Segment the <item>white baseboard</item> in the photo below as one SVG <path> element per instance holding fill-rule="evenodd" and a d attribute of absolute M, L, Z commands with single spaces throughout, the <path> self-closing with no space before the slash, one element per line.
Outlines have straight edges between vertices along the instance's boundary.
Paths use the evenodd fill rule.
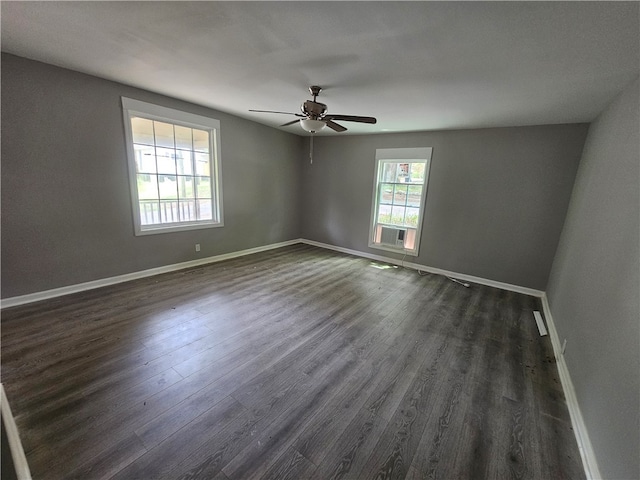
<path fill-rule="evenodd" d="M 440 269 L 410 262 L 404 262 L 388 257 L 377 255 L 305 239 L 295 239 L 287 241 L 219 255 L 145 270 L 53 289 L 0 300 L 0 308 L 7 308 L 62 296 L 133 280 L 216 262 L 295 244 L 302 243 L 387 263 L 399 265 L 417 270 L 451 277 L 461 280 L 525 294 L 541 298 L 544 292 L 533 289 L 459 273 Z"/>
<path fill-rule="evenodd" d="M 545 317 L 557 363 L 558 370 L 586 475 L 588 480 L 595 480 L 601 477 L 595 456 L 577 400 L 571 379 L 562 352 L 561 346 L 545 292 L 538 290 L 459 273 L 409 262 L 404 262 L 391 258 L 305 239 L 296 239 L 287 241 L 190 261 L 107 278 L 1 300 L 1 309 L 43 300 L 132 280 L 221 261 L 295 244 L 302 243 L 374 260 L 450 277 L 460 280 L 520 293 L 541 298 Z M 2 402 L 7 402 L 3 390 Z"/>
<path fill-rule="evenodd" d="M 8 401 L 3 385 L 0 383 L 0 408 L 2 420 L 7 438 L 16 476 L 18 480 L 31 480 L 31 474 L 21 442 L 19 435 Z"/>
<path fill-rule="evenodd" d="M 301 242 L 307 244 L 337 251 L 361 257 L 402 266 L 413 269 L 454 278 L 460 280 L 524 294 L 537 297 L 542 297 L 545 293 L 539 290 L 528 288 L 465 274 L 450 271 L 418 264 L 410 262 L 397 260 L 392 258 L 336 246 L 310 240 L 302 239 Z"/>
<path fill-rule="evenodd" d="M 301 243 L 301 239 L 286 241 L 253 248 L 199 259 L 150 269 L 87 282 L 53 289 L 20 296 L 12 297 L 1 300 L 0 308 L 7 308 L 84 291 L 133 280 L 193 267 L 217 262 L 282 247 L 294 244 Z"/>
<path fill-rule="evenodd" d="M 587 480 L 596 480 L 602 478 L 584 420 L 582 416 L 570 375 L 564 357 L 560 340 L 557 333 L 546 294 L 543 294 L 542 299 L 543 309 L 553 348 L 557 366 L 561 382 L 575 435 L 582 460 Z"/>

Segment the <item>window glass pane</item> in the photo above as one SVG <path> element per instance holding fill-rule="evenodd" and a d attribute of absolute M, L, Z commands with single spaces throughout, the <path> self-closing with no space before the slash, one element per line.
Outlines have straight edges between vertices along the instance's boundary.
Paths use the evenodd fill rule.
<path fill-rule="evenodd" d="M 209 177 L 196 177 L 196 184 L 197 198 L 211 198 L 211 183 Z"/>
<path fill-rule="evenodd" d="M 203 175 L 210 176 L 210 169 L 209 167 L 210 163 L 210 159 L 209 154 L 205 153 L 195 153 L 196 175 Z"/>
<path fill-rule="evenodd" d="M 162 122 L 154 121 L 154 126 L 155 140 L 156 146 L 161 147 L 174 147 L 174 135 L 173 126 L 174 125 Z"/>
<path fill-rule="evenodd" d="M 192 159 L 192 155 L 191 151 L 180 150 L 176 150 L 175 153 L 176 157 L 177 171 L 178 174 L 187 175 L 193 175 Z"/>
<path fill-rule="evenodd" d="M 213 219 L 212 212 L 212 205 L 210 199 L 206 199 L 202 200 L 197 200 L 198 212 L 198 218 L 202 220 L 209 220 Z"/>
<path fill-rule="evenodd" d="M 175 150 L 171 149 L 163 148 L 156 148 L 156 154 L 158 173 L 171 174 L 176 174 Z"/>
<path fill-rule="evenodd" d="M 396 225 L 404 225 L 405 209 L 405 207 L 397 206 L 393 206 L 392 209 L 391 220 L 391 224 Z"/>
<path fill-rule="evenodd" d="M 396 182 L 401 183 L 405 183 L 409 181 L 409 164 L 407 163 L 399 163 L 398 166 L 398 174 Z"/>
<path fill-rule="evenodd" d="M 380 203 L 391 204 L 393 200 L 393 196 L 394 186 L 393 184 L 383 183 L 380 187 Z"/>
<path fill-rule="evenodd" d="M 160 223 L 159 208 L 159 203 L 156 199 L 156 201 L 140 201 L 139 204 L 141 224 L 144 225 L 150 225 Z"/>
<path fill-rule="evenodd" d="M 192 129 L 190 128 L 178 125 L 174 125 L 175 141 L 175 147 L 179 149 L 183 149 L 192 150 Z"/>
<path fill-rule="evenodd" d="M 188 201 L 179 201 L 180 216 L 182 221 L 193 221 L 197 220 L 195 200 L 190 200 Z"/>
<path fill-rule="evenodd" d="M 383 166 L 381 182 L 396 182 L 397 163 L 393 162 L 384 162 Z"/>
<path fill-rule="evenodd" d="M 412 163 L 410 170 L 410 176 L 411 182 L 424 183 L 425 163 L 421 162 L 416 163 Z"/>
<path fill-rule="evenodd" d="M 406 203 L 407 191 L 407 186 L 403 185 L 395 185 L 395 191 L 393 200 L 393 204 L 396 205 L 405 205 Z"/>
<path fill-rule="evenodd" d="M 178 194 L 180 199 L 195 198 L 194 178 L 190 176 L 178 176 Z"/>
<path fill-rule="evenodd" d="M 132 117 L 131 120 L 133 143 L 137 143 L 150 145 L 154 145 L 153 122 L 154 121 L 138 117 Z"/>
<path fill-rule="evenodd" d="M 391 223 L 391 206 L 387 205 L 380 205 L 378 212 L 378 218 L 377 222 L 387 224 Z"/>
<path fill-rule="evenodd" d="M 180 221 L 179 215 L 178 202 L 174 200 L 160 200 L 160 215 L 161 223 L 172 223 Z"/>
<path fill-rule="evenodd" d="M 158 185 L 159 189 L 160 199 L 177 199 L 177 184 L 176 177 L 171 175 L 158 175 Z"/>
<path fill-rule="evenodd" d="M 136 144 L 134 144 L 134 151 L 136 164 L 136 168 L 137 172 L 142 173 L 156 173 L 156 168 L 155 149 L 151 146 Z"/>
<path fill-rule="evenodd" d="M 417 229 L 412 228 L 408 228 L 405 237 L 404 244 L 404 248 L 411 250 L 415 249 L 416 247 L 416 239 Z"/>
<path fill-rule="evenodd" d="M 158 199 L 158 191 L 157 176 L 148 174 L 137 174 L 137 181 L 138 199 L 143 200 Z"/>
<path fill-rule="evenodd" d="M 419 210 L 419 208 L 409 207 L 407 207 L 406 212 L 405 219 L 405 223 L 407 226 L 416 227 L 418 226 Z"/>
<path fill-rule="evenodd" d="M 407 205 L 410 206 L 418 207 L 420 206 L 422 191 L 422 185 L 412 185 L 408 187 Z"/>
<path fill-rule="evenodd" d="M 209 137 L 209 132 L 197 129 L 192 129 L 193 133 L 193 149 L 197 151 L 204 152 L 209 152 L 209 144 L 210 146 Z"/>

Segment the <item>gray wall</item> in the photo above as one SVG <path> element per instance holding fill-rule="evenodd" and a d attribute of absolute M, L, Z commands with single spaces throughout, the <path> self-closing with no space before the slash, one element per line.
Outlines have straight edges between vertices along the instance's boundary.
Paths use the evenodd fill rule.
<path fill-rule="evenodd" d="M 216 111 L 101 79 L 2 53 L 1 110 L 2 129 L 1 230 L 2 261 L 1 296 L 6 298 L 278 242 L 300 237 L 299 181 L 303 142 L 302 138 Z M 135 237 L 133 227 L 120 96 L 129 97 L 219 119 L 221 123 L 222 176 L 225 227 Z M 194 244 L 201 243 L 201 252 L 195 253 Z"/>
<path fill-rule="evenodd" d="M 547 292 L 552 313 L 560 339 L 567 339 L 565 358 L 602 475 L 608 479 L 625 479 L 640 478 L 639 456 L 640 448 L 640 318 L 639 243 L 640 193 L 639 84 L 637 79 L 599 117 L 590 127 L 560 242 L 551 273 Z"/>
<path fill-rule="evenodd" d="M 419 256 L 406 259 L 420 264 L 541 290 L 545 287 L 563 224 L 588 125 L 568 125 L 523 127 L 316 138 L 313 165 L 306 161 L 303 170 L 303 210 L 302 233 L 304 238 L 370 253 L 400 258 L 402 256 L 368 247 L 368 239 L 376 148 L 433 147 L 433 152 Z"/>
<path fill-rule="evenodd" d="M 302 138 L 206 108 L 82 74 L 2 54 L 2 299 L 15 296 L 297 238 L 304 238 L 381 255 L 394 255 L 367 247 L 376 148 L 429 146 L 434 148 L 420 256 L 409 261 L 537 289 L 546 289 L 560 337 L 568 339 L 566 359 L 601 469 L 606 478 L 638 478 L 639 380 L 639 240 L 638 81 L 633 85 L 590 127 L 575 187 L 571 192 L 588 126 L 569 125 L 316 138 L 313 166 L 306 161 L 307 144 Z M 120 101 L 122 95 L 220 119 L 221 123 L 225 227 L 138 237 L 134 237 Z M 571 203 L 557 253 L 553 262 L 570 198 Z M 203 245 L 200 254 L 194 251 L 195 242 Z"/>

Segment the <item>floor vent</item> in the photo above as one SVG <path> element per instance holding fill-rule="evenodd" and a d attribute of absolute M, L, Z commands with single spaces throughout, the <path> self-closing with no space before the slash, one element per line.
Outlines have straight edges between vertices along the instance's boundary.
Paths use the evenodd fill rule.
<path fill-rule="evenodd" d="M 534 311 L 533 313 L 537 324 L 540 335 L 541 336 L 546 336 L 547 334 L 547 330 L 541 315 L 539 311 Z"/>

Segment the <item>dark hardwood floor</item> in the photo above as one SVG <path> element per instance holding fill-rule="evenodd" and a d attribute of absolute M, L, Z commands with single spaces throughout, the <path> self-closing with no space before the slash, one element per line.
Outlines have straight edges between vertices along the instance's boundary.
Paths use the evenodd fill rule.
<path fill-rule="evenodd" d="M 415 272 L 301 244 L 214 264 L 125 283 L 2 311 L 2 376 L 34 479 L 213 479 L 217 480 L 280 479 L 583 479 L 584 474 L 548 337 L 539 337 L 532 310 L 542 310 L 537 298 L 478 285 L 467 289 L 440 276 Z"/>

